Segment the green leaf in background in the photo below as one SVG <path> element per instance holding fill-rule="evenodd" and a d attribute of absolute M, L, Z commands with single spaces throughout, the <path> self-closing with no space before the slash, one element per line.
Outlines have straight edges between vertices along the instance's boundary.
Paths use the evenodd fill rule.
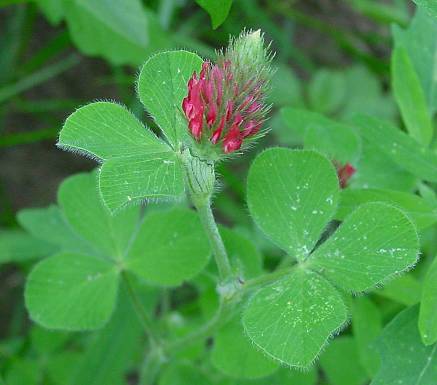
<path fill-rule="evenodd" d="M 110 210 L 114 211 L 127 204 L 140 201 L 149 198 L 179 198 L 183 192 L 182 167 L 179 160 L 166 144 L 158 138 L 140 122 L 125 107 L 109 102 L 96 102 L 79 109 L 67 119 L 59 137 L 58 146 L 67 150 L 76 151 L 95 157 L 104 162 L 99 176 L 100 180 L 100 190 L 104 201 Z"/>
<path fill-rule="evenodd" d="M 340 109 L 345 100 L 347 90 L 345 77 L 343 72 L 334 71 L 322 69 L 317 72 L 311 80 L 308 87 L 308 94 L 309 104 L 312 109 L 322 113 L 328 114 L 333 113 Z"/>
<path fill-rule="evenodd" d="M 356 347 L 358 351 L 359 361 L 371 379 L 375 375 L 380 365 L 380 361 L 374 346 L 374 342 L 379 335 L 382 329 L 382 316 L 377 306 L 367 297 L 358 297 L 353 299 L 352 306 L 352 328 Z"/>
<path fill-rule="evenodd" d="M 417 233 L 413 224 L 398 208 L 381 203 L 375 202 L 361 205 L 353 213 L 349 215 L 331 237 L 318 248 L 311 256 L 309 260 L 309 267 L 318 271 L 346 290 L 357 291 L 365 291 L 376 285 L 387 281 L 414 265 L 418 258 L 419 246 Z"/>
<path fill-rule="evenodd" d="M 416 142 L 416 141 L 405 133 L 388 123 L 373 117 L 367 116 L 359 116 L 353 120 L 355 124 L 360 130 L 361 135 L 364 140 L 378 148 L 385 153 L 396 163 L 404 169 L 417 176 L 427 181 L 437 181 L 437 154 Z"/>
<path fill-rule="evenodd" d="M 221 25 L 226 19 L 228 15 L 232 5 L 232 0 L 195 0 L 210 16 L 213 29 L 215 29 Z"/>
<path fill-rule="evenodd" d="M 336 331 L 340 329 L 347 319 L 347 311 L 340 294 L 330 283 L 316 273 L 297 267 L 290 275 L 274 283 L 259 290 L 248 303 L 243 315 L 243 323 L 247 334 L 254 343 L 272 357 L 287 365 L 305 368 L 311 365 L 331 335 Z"/>
<path fill-rule="evenodd" d="M 274 148 L 265 151 L 256 158 L 251 167 L 248 178 L 248 204 L 250 211 L 259 227 L 277 244 L 291 255 L 299 260 L 304 260 L 309 254 L 315 245 L 324 229 L 336 210 L 339 187 L 335 170 L 331 163 L 323 156 L 313 151 L 294 151 L 283 148 Z"/>
<path fill-rule="evenodd" d="M 39 258 L 46 256 L 52 253 L 55 249 L 51 244 L 36 238 L 20 230 L 0 230 L 0 264 L 14 262 L 12 263 L 17 263 Z"/>
<path fill-rule="evenodd" d="M 137 317 L 137 315 L 127 295 L 125 286 L 121 284 L 120 296 L 117 309 L 114 314 L 110 322 L 101 330 L 96 333 L 92 338 L 84 353 L 81 354 L 81 359 L 76 365 L 75 369 L 70 378 L 68 385 L 97 385 L 122 384 L 127 370 L 135 356 L 137 352 L 141 351 L 143 328 Z"/>
<path fill-rule="evenodd" d="M 320 363 L 323 370 L 331 385 L 364 385 L 369 378 L 360 363 L 354 338 L 347 336 L 342 336 L 337 338 L 328 345 L 325 351 L 321 354 Z M 339 369 L 339 364 L 341 364 L 341 369 Z"/>
<path fill-rule="evenodd" d="M 428 11 L 430 15 L 431 15 L 436 18 L 437 18 L 437 5 L 435 1 L 431 0 L 412 0 L 420 7 L 418 8 L 422 7 Z"/>
<path fill-rule="evenodd" d="M 262 265 L 262 256 L 252 241 L 238 232 L 221 226 L 220 231 L 229 259 L 230 263 L 233 268 L 241 278 L 246 279 L 255 277 L 259 275 L 263 272 Z"/>
<path fill-rule="evenodd" d="M 64 9 L 64 5 L 65 1 L 63 0 L 34 0 L 38 6 L 50 22 L 54 25 L 58 25 L 64 17 L 65 15 Z"/>
<path fill-rule="evenodd" d="M 427 273 L 423 285 L 419 317 L 419 328 L 423 344 L 430 345 L 437 343 L 437 258 L 435 258 Z"/>
<path fill-rule="evenodd" d="M 423 345 L 421 339 L 417 326 L 418 318 L 418 306 L 414 306 L 403 311 L 394 318 L 385 328 L 382 335 L 378 340 L 377 345 L 381 358 L 381 369 L 371 383 L 371 385 L 398 385 L 400 378 L 405 384 L 424 385 L 434 385 L 437 377 L 437 345 L 427 346 Z"/>
<path fill-rule="evenodd" d="M 211 382 L 207 375 L 196 365 L 195 367 L 192 363 L 176 362 L 164 369 L 162 372 L 157 385 L 194 385 L 192 384 L 201 385 L 210 385 Z"/>
<path fill-rule="evenodd" d="M 48 258 L 39 263 L 32 271 L 28 278 L 25 293 L 26 306 L 33 320 L 47 328 L 55 329 L 78 330 L 96 329 L 102 327 L 108 320 L 112 313 L 117 295 L 118 279 L 118 273 L 113 263 L 94 257 L 69 253 L 63 253 Z"/>
<path fill-rule="evenodd" d="M 374 293 L 389 299 L 403 305 L 410 306 L 416 304 L 420 302 L 422 290 L 422 284 L 410 273 L 402 276 L 390 282 L 383 287 L 373 291 Z"/>
<path fill-rule="evenodd" d="M 131 64 L 137 66 L 144 62 L 150 53 L 157 49 L 162 49 L 169 46 L 169 39 L 152 13 L 146 11 L 140 0 L 127 0 L 116 2 L 109 0 L 71 0 L 65 2 L 65 14 L 71 38 L 81 51 L 88 55 L 95 56 L 102 56 L 114 64 Z"/>
<path fill-rule="evenodd" d="M 360 141 L 352 126 L 338 122 L 328 118 L 321 114 L 303 109 L 286 107 L 281 109 L 281 114 L 287 130 L 297 131 L 297 136 L 301 138 L 306 149 L 313 149 L 319 151 L 331 159 L 342 163 L 353 162 L 357 160 L 360 154 Z M 287 142 L 283 144 L 291 144 Z"/>
<path fill-rule="evenodd" d="M 429 112 L 432 114 L 436 112 L 437 108 L 437 80 L 435 76 L 435 70 L 437 63 L 437 42 L 435 38 L 437 31 L 437 25 L 435 17 L 431 16 L 425 9 L 418 7 L 415 14 L 407 30 L 403 30 L 394 24 L 392 31 L 396 46 L 403 46 L 408 52 L 409 57 L 413 64 L 422 85 L 428 105 Z"/>
<path fill-rule="evenodd" d="M 391 159 L 389 155 L 379 148 L 376 144 L 362 141 L 362 152 L 359 161 L 354 165 L 357 171 L 350 180 L 349 186 L 352 188 L 373 188 L 397 190 L 410 192 L 417 183 L 417 178 L 412 174 L 405 170 Z"/>
<path fill-rule="evenodd" d="M 26 358 L 16 358 L 11 364 L 6 372 L 5 381 L 7 385 L 21 385 L 24 383 L 27 385 L 38 385 L 41 380 L 41 373 L 39 365 L 36 361 Z"/>
<path fill-rule="evenodd" d="M 167 212 L 158 212 L 147 214 L 127 255 L 125 263 L 127 269 L 142 277 L 151 283 L 168 286 L 176 286 L 200 272 L 204 268 L 208 261 L 210 253 L 210 246 L 201 226 L 199 219 L 195 212 L 187 209 L 174 209 Z"/>
<path fill-rule="evenodd" d="M 181 142 L 185 140 L 188 136 L 187 122 L 182 111 L 182 99 L 187 96 L 187 85 L 190 78 L 195 71 L 199 73 L 203 60 L 196 54 L 186 51 L 171 51 L 160 53 L 151 57 L 144 65 L 140 73 L 138 81 L 138 91 L 139 97 L 148 112 L 154 119 L 171 145 L 175 150 L 179 150 Z"/>
<path fill-rule="evenodd" d="M 283 65 L 279 65 L 273 75 L 271 82 L 271 90 L 268 96 L 270 102 L 276 106 L 274 107 L 294 105 L 295 106 L 303 104 L 301 85 L 299 78 L 295 74 L 288 66 Z"/>
<path fill-rule="evenodd" d="M 399 191 L 383 189 L 369 189 L 346 189 L 341 191 L 339 208 L 336 214 L 336 219 L 342 220 L 348 215 L 356 209 L 359 205 L 370 202 L 383 202 L 391 204 L 403 210 L 415 224 L 419 230 L 425 229 L 437 222 L 437 206 L 434 207 L 424 199 L 417 195 Z"/>
<path fill-rule="evenodd" d="M 391 65 L 392 85 L 395 97 L 397 101 L 403 120 L 410 135 L 425 147 L 430 143 L 433 135 L 433 127 L 424 92 L 417 74 L 405 48 L 401 46 L 396 46 L 392 53 Z"/>
<path fill-rule="evenodd" d="M 362 65 L 355 65 L 345 70 L 347 89 L 347 93 L 344 104 L 341 110 L 340 115 L 345 119 L 349 119 L 358 114 L 366 114 L 382 118 L 388 120 L 394 120 L 397 114 L 395 102 L 390 95 L 384 93 L 382 86 L 378 77 L 366 67 Z"/>
<path fill-rule="evenodd" d="M 279 365 L 260 351 L 254 348 L 253 344 L 248 340 L 244 333 L 243 327 L 239 315 L 226 324 L 216 335 L 214 339 L 214 344 L 211 355 L 211 359 L 213 364 L 217 369 L 230 376 L 236 378 L 242 378 L 253 379 L 267 376 L 277 370 Z"/>
<path fill-rule="evenodd" d="M 292 369 L 288 367 L 281 367 L 274 375 L 269 377 L 265 381 L 262 385 L 314 385 L 318 383 L 318 375 L 316 367 L 309 368 L 304 371 L 298 369 L 296 370 Z"/>

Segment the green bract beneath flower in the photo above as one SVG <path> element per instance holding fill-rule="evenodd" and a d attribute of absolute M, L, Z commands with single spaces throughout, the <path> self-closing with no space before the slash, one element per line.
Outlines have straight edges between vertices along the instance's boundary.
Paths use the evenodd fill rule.
<path fill-rule="evenodd" d="M 265 46 L 263 37 L 259 30 L 255 32 L 244 32 L 235 40 L 231 39 L 229 46 L 226 50 L 218 53 L 216 64 L 205 61 L 199 74 L 194 72 L 188 83 L 188 94 L 182 102 L 182 107 L 188 122 L 189 131 L 198 144 L 197 148 L 203 156 L 212 160 L 240 149 L 245 142 L 256 137 L 266 119 L 270 106 L 266 105 L 265 98 L 272 72 L 270 67 L 271 55 Z"/>

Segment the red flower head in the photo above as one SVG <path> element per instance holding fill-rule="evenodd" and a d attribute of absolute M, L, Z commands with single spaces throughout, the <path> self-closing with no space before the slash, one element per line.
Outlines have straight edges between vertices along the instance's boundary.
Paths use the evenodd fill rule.
<path fill-rule="evenodd" d="M 205 61 L 202 66 L 200 74 L 194 73 L 188 83 L 188 95 L 183 99 L 182 107 L 188 122 L 188 127 L 191 134 L 199 143 L 215 146 L 220 144 L 222 151 L 226 154 L 240 149 L 245 139 L 253 137 L 260 131 L 269 108 L 265 102 L 265 96 L 271 72 L 269 64 L 271 59 L 259 31 L 250 33 L 244 33 L 237 39 L 231 42 L 227 50 L 218 54 L 218 59 L 216 64 Z"/>
<path fill-rule="evenodd" d="M 342 188 L 346 188 L 351 177 L 355 174 L 356 170 L 350 163 L 346 163 L 346 164 L 342 166 L 338 164 L 335 163 L 340 184 L 341 189 Z"/>

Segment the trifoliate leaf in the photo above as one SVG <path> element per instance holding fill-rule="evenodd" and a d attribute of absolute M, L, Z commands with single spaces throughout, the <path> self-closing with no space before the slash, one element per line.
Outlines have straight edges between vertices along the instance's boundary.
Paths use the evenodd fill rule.
<path fill-rule="evenodd" d="M 326 225 L 333 216 L 337 203 L 339 188 L 335 169 L 325 157 L 313 151 L 294 151 L 283 148 L 274 148 L 264 152 L 256 158 L 251 167 L 248 178 L 248 203 L 250 211 L 259 227 L 278 245 L 298 260 L 304 260 L 314 247 Z"/>
<path fill-rule="evenodd" d="M 346 219 L 330 238 L 319 247 L 311 256 L 308 262 L 311 269 L 315 269 L 344 289 L 354 291 L 364 291 L 393 277 L 414 265 L 418 257 L 419 245 L 416 229 L 410 220 L 397 208 L 381 203 L 376 202 L 362 205 L 350 215 Z"/>
<path fill-rule="evenodd" d="M 243 325 L 248 336 L 257 346 L 273 358 L 287 365 L 299 367 L 307 367 L 312 364 L 331 335 L 336 331 L 340 329 L 347 319 L 347 311 L 340 294 L 329 282 L 316 273 L 298 268 L 289 275 L 268 286 L 261 289 L 254 294 L 243 314 Z"/>

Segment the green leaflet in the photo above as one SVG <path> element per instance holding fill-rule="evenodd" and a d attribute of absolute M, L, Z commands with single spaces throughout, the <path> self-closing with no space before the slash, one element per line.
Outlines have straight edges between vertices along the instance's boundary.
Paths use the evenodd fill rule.
<path fill-rule="evenodd" d="M 124 270 L 128 270 L 159 285 L 176 285 L 198 273 L 206 265 L 210 252 L 209 246 L 194 213 L 189 210 L 178 209 L 165 212 L 158 212 L 147 215 L 143 222 L 139 222 L 139 207 L 131 207 L 115 215 L 111 215 L 100 199 L 95 183 L 96 173 L 76 175 L 66 179 L 59 189 L 59 199 L 62 210 L 54 206 L 44 209 L 28 210 L 21 213 L 20 220 L 31 233 L 45 240 L 53 232 L 53 244 L 59 250 L 57 254 L 38 263 L 30 273 L 25 289 L 26 305 L 32 319 L 48 328 L 74 330 L 96 329 L 102 327 L 109 320 L 115 305 L 118 290 L 120 273 Z M 73 248 L 77 241 L 77 249 Z"/>
<path fill-rule="evenodd" d="M 138 81 L 138 94 L 140 99 L 147 111 L 154 119 L 171 145 L 175 150 L 179 150 L 181 142 L 187 140 L 188 136 L 187 123 L 182 110 L 182 100 L 187 94 L 187 85 L 190 78 L 195 71 L 199 73 L 203 60 L 196 54 L 186 51 L 170 51 L 157 54 L 153 56 L 146 62 L 141 70 Z"/>
<path fill-rule="evenodd" d="M 168 151 L 168 147 L 161 141 L 148 129 L 130 112 L 123 106 L 110 102 L 94 102 L 78 109 L 67 118 L 59 137 L 58 146 L 72 151 L 83 152 L 88 155 L 103 161 L 114 158 L 136 155 L 150 154 Z"/>
<path fill-rule="evenodd" d="M 211 18 L 212 27 L 215 29 L 221 25 L 226 19 L 228 15 L 232 5 L 232 0 L 222 0 L 218 1 L 214 0 L 195 0 L 205 11 L 207 11 Z"/>
<path fill-rule="evenodd" d="M 419 328 L 422 340 L 425 345 L 431 345 L 437 343 L 437 258 L 435 258 L 426 275 L 423 285 L 419 317 Z"/>
<path fill-rule="evenodd" d="M 120 158 L 114 158 L 104 163 L 101 168 L 99 184 L 100 191 L 105 202 L 109 209 L 113 211 L 132 202 L 140 202 L 145 199 L 181 200 L 185 191 L 184 186 L 184 177 L 182 164 L 177 154 L 169 151 L 159 153 L 147 154 L 135 156 L 127 156 Z"/>
<path fill-rule="evenodd" d="M 91 243 L 74 232 L 59 207 L 54 204 L 46 208 L 33 208 L 20 210 L 17 216 L 18 221 L 23 228 L 34 237 L 49 243 L 64 251 L 78 252 L 82 254 L 96 253 L 95 247 Z"/>
<path fill-rule="evenodd" d="M 407 129 L 410 135 L 425 147 L 430 143 L 433 135 L 433 127 L 423 89 L 412 63 L 405 48 L 401 46 L 396 46 L 392 53 L 391 65 L 392 83 L 394 94 Z"/>
<path fill-rule="evenodd" d="M 392 31 L 394 38 L 396 47 L 401 46 L 405 48 L 422 85 L 426 98 L 429 110 L 431 114 L 435 113 L 437 109 L 437 81 L 435 77 L 435 70 L 437 63 L 437 42 L 435 38 L 437 31 L 437 25 L 435 17 L 431 16 L 425 9 L 419 7 L 407 30 L 403 30 L 394 24 Z M 428 0 L 418 0 L 424 3 Z"/>
<path fill-rule="evenodd" d="M 317 72 L 311 80 L 308 90 L 309 103 L 311 108 L 319 112 L 328 114 L 336 112 L 341 107 L 345 100 L 347 90 L 346 83 L 345 73 L 321 69 Z"/>
<path fill-rule="evenodd" d="M 361 135 L 365 141 L 378 148 L 385 153 L 396 163 L 401 167 L 420 178 L 429 181 L 437 181 L 437 155 L 431 150 L 423 146 L 403 132 L 389 123 L 372 117 L 363 115 L 356 117 L 353 121 L 360 130 Z"/>
<path fill-rule="evenodd" d="M 326 158 L 314 151 L 291 151 L 284 148 L 268 149 L 257 157 L 251 167 L 248 178 L 247 198 L 250 211 L 259 227 L 279 246 L 285 250 L 292 256 L 301 261 L 307 257 L 315 245 L 325 227 L 334 214 L 338 198 L 338 181 L 334 168 Z"/>
<path fill-rule="evenodd" d="M 403 380 L 405 384 L 424 385 L 434 385 L 437 377 L 437 344 L 430 346 L 426 346 L 422 344 L 419 332 L 417 328 L 418 316 L 418 306 L 413 306 L 399 313 L 385 328 L 382 335 L 379 339 L 377 345 L 382 360 L 381 369 L 371 383 L 371 385 L 399 385 L 399 379 Z"/>
<path fill-rule="evenodd" d="M 116 300 L 118 281 L 118 273 L 114 265 L 105 260 L 94 257 L 70 253 L 62 253 L 48 258 L 37 264 L 28 277 L 25 293 L 26 306 L 33 320 L 47 328 L 55 329 L 78 330 L 96 329 L 102 327 L 108 320 L 112 313 Z"/>
<path fill-rule="evenodd" d="M 306 367 L 312 363 L 329 337 L 343 325 L 347 318 L 346 308 L 341 295 L 331 283 L 350 291 L 365 291 L 393 277 L 414 265 L 418 252 L 418 237 L 414 225 L 399 209 L 382 203 L 369 203 L 359 206 L 329 238 L 323 242 L 323 232 L 334 215 L 334 209 L 339 190 L 338 183 L 329 161 L 319 154 L 311 151 L 298 151 L 278 148 L 268 150 L 259 155 L 250 169 L 248 180 L 248 204 L 252 215 L 261 229 L 292 257 L 296 257 L 298 264 L 294 269 L 274 283 L 260 289 L 249 301 L 243 315 L 243 323 L 247 334 L 252 341 L 272 357 L 291 366 Z M 308 248 L 304 254 L 295 253 L 302 239 L 312 241 L 304 245 Z M 315 173 L 308 172 L 308 165 Z M 317 245 L 322 236 L 321 246 Z"/>
<path fill-rule="evenodd" d="M 142 277 L 152 283 L 168 286 L 176 286 L 182 283 L 185 279 L 189 279 L 204 268 L 208 261 L 210 250 L 210 246 L 201 226 L 198 216 L 192 211 L 185 209 L 174 209 L 170 211 L 150 213 L 144 220 L 131 246 L 126 258 L 125 265 L 127 269 Z"/>
<path fill-rule="evenodd" d="M 328 340 L 332 333 L 340 329 L 347 319 L 347 311 L 340 294 L 331 284 L 318 274 L 298 267 L 288 276 L 258 291 L 249 302 L 243 314 L 243 323 L 247 334 L 252 341 L 269 355 L 285 364 L 300 367 L 306 367 L 310 366 Z"/>
<path fill-rule="evenodd" d="M 121 2 L 114 2 L 110 0 L 70 0 L 65 2 L 65 7 L 64 11 L 68 27 L 73 41 L 81 51 L 88 55 L 97 56 L 102 56 L 114 64 L 127 64 L 140 65 L 150 53 L 157 49 L 161 49 L 169 46 L 169 38 L 152 13 L 144 9 L 140 0 L 125 0 Z"/>
<path fill-rule="evenodd" d="M 96 173 L 91 174 L 77 174 L 64 180 L 58 191 L 58 201 L 69 224 L 75 232 L 92 244 L 105 255 L 120 259 L 124 254 L 130 238 L 135 228 L 139 215 L 139 207 L 130 207 L 115 216 L 111 216 L 109 212 L 102 203 L 96 185 Z"/>
<path fill-rule="evenodd" d="M 56 249 L 50 244 L 19 230 L 5 230 L 0 232 L 0 263 L 11 263 L 9 262 L 17 263 L 39 258 L 43 257 L 52 253 Z"/>
<path fill-rule="evenodd" d="M 414 225 L 400 210 L 382 203 L 375 202 L 361 205 L 351 214 L 347 217 L 333 235 L 312 254 L 309 260 L 309 267 L 320 272 L 345 290 L 358 291 L 365 291 L 394 277 L 415 264 L 417 260 L 419 246 L 418 237 Z"/>
<path fill-rule="evenodd" d="M 278 364 L 269 358 L 263 353 L 255 349 L 248 339 L 244 336 L 244 331 L 241 322 L 240 317 L 236 317 L 219 330 L 214 339 L 214 344 L 211 356 L 212 363 L 217 369 L 232 377 L 252 379 L 257 378 L 264 377 L 269 375 L 278 369 Z"/>
<path fill-rule="evenodd" d="M 360 205 L 369 202 L 383 202 L 391 204 L 403 210 L 415 224 L 419 230 L 424 229 L 432 225 L 437 222 L 437 207 L 434 207 L 424 199 L 417 195 L 399 191 L 384 189 L 374 189 L 369 188 L 365 189 L 346 189 L 341 191 L 339 207 L 335 217 L 339 220 L 342 220 Z"/>

